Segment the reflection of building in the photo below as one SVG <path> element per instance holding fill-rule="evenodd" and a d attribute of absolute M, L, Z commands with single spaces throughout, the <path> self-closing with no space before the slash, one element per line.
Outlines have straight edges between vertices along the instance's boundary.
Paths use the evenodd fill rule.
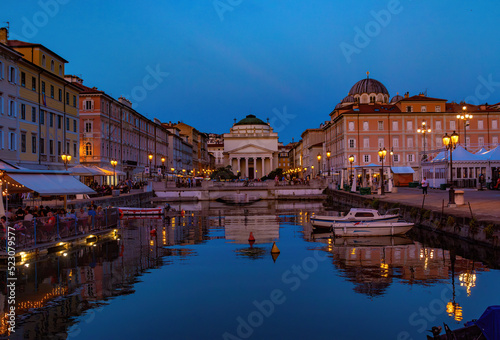
<path fill-rule="evenodd" d="M 279 219 L 274 215 L 255 215 L 243 216 L 225 216 L 225 238 L 228 240 L 233 240 L 237 243 L 245 244 L 248 243 L 250 232 L 252 232 L 256 243 L 269 243 L 279 239 Z"/>
<path fill-rule="evenodd" d="M 224 134 L 224 159 L 225 165 L 230 165 L 234 173 L 240 172 L 243 178 L 260 178 L 266 175 L 277 167 L 278 161 L 278 134 L 274 132 L 269 123 L 264 122 L 253 115 L 249 115 L 238 122 L 234 123 L 229 133 Z"/>

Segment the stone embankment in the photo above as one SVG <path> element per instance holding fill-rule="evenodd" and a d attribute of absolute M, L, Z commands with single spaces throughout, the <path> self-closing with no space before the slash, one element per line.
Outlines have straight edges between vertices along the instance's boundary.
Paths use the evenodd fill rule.
<path fill-rule="evenodd" d="M 418 189 L 399 188 L 398 193 L 391 193 L 383 196 L 375 195 L 361 195 L 344 191 L 328 190 L 328 202 L 334 205 L 342 205 L 350 207 L 364 207 L 378 209 L 385 211 L 392 208 L 400 208 L 401 215 L 406 221 L 415 223 L 423 228 L 476 243 L 495 247 L 499 247 L 500 227 L 500 201 L 495 192 L 483 192 L 471 191 L 466 193 L 470 200 L 465 205 L 452 208 L 447 208 L 448 198 L 448 191 L 430 190 L 428 195 L 422 195 Z"/>

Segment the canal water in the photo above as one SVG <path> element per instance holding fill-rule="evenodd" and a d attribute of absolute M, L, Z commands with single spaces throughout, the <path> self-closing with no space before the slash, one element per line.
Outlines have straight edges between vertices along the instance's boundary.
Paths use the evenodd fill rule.
<path fill-rule="evenodd" d="M 313 234 L 309 221 L 310 213 L 323 211 L 321 203 L 289 203 L 259 202 L 243 208 L 207 202 L 173 206 L 174 211 L 165 219 L 124 220 L 113 237 L 18 265 L 17 297 L 17 331 L 9 335 L 11 339 L 354 339 L 425 339 L 430 327 L 446 323 L 453 329 L 462 326 L 465 321 L 478 318 L 489 305 L 499 304 L 500 260 L 497 252 L 437 235 L 430 231 L 416 229 L 407 237 L 389 237 L 365 239 L 332 239 L 329 234 Z M 5 271 L 1 271 L 3 286 L 0 304 L 5 314 L 6 301 Z M 280 250 L 280 254 L 272 254 L 273 241 Z M 251 231 L 256 242 L 248 241 Z M 3 319 L 1 331 L 8 329 Z"/>

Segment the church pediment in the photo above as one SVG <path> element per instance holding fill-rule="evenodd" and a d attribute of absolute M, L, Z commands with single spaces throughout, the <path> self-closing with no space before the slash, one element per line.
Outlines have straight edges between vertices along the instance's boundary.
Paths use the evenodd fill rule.
<path fill-rule="evenodd" d="M 236 148 L 232 150 L 227 150 L 227 153 L 233 154 L 234 153 L 257 154 L 262 153 L 272 153 L 277 151 L 275 150 L 269 149 L 262 146 L 257 145 L 253 144 L 248 144 L 243 146 Z"/>

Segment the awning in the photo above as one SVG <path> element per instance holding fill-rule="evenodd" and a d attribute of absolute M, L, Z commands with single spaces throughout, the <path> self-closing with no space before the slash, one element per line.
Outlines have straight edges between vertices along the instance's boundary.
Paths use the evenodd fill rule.
<path fill-rule="evenodd" d="M 117 169 L 113 170 L 114 169 L 110 169 L 106 167 L 99 167 L 100 169 L 111 172 L 111 175 L 113 175 L 113 173 L 114 173 L 119 176 L 127 175 L 126 174 L 126 173 Z"/>
<path fill-rule="evenodd" d="M 97 169 L 91 167 L 87 167 L 82 165 L 78 165 L 68 169 L 71 174 L 75 176 L 79 175 L 80 176 L 96 176 L 103 175 L 101 171 Z"/>
<path fill-rule="evenodd" d="M 405 167 L 391 167 L 392 172 L 395 174 L 412 174 L 415 172 L 412 167 L 407 166 Z"/>
<path fill-rule="evenodd" d="M 63 195 L 86 194 L 91 194 L 95 193 L 94 191 L 70 175 L 58 174 L 28 174 L 24 173 L 22 174 L 6 173 L 6 175 L 23 187 L 13 186 L 9 186 L 9 191 L 13 192 L 17 191 L 21 192 L 26 191 L 34 191 L 44 196 L 51 195 Z"/>

